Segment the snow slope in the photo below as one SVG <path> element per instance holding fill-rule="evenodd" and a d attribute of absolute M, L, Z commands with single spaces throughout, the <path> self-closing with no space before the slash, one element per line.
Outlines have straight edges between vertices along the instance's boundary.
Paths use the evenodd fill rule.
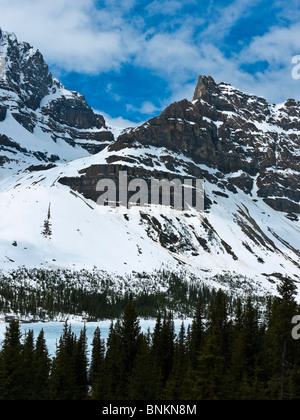
<path fill-rule="evenodd" d="M 138 272 L 149 272 L 162 269 L 178 272 L 183 269 L 212 285 L 217 281 L 217 286 L 262 294 L 275 291 L 277 279 L 286 274 L 299 283 L 300 263 L 299 243 L 300 223 L 286 218 L 284 214 L 272 209 L 258 197 L 248 195 L 242 192 L 235 194 L 228 192 L 228 198 L 220 196 L 216 185 L 205 181 L 205 191 L 214 203 L 209 211 L 187 216 L 181 213 L 165 216 L 155 214 L 155 220 L 160 223 L 164 232 L 179 235 L 179 244 L 175 251 L 163 244 L 150 216 L 148 221 L 137 211 L 133 214 L 126 214 L 124 209 L 104 209 L 58 181 L 62 177 L 79 175 L 78 171 L 90 165 L 104 163 L 110 154 L 106 149 L 95 156 L 76 160 L 45 171 L 31 172 L 26 171 L 6 178 L 0 182 L 0 267 L 7 272 L 22 266 L 55 269 L 62 268 L 78 270 L 95 268 L 123 276 Z M 232 283 L 225 284 L 224 278 L 228 273 L 233 278 Z M 43 230 L 47 220 L 50 228 L 47 235 Z M 255 237 L 249 232 L 256 231 Z"/>

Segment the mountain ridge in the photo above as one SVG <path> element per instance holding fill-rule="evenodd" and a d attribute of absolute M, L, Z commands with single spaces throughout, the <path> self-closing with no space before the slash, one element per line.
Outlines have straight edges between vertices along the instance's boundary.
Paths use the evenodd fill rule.
<path fill-rule="evenodd" d="M 212 287 L 220 286 L 236 294 L 250 293 L 257 294 L 276 293 L 276 282 L 287 276 L 298 284 L 300 280 L 299 170 L 300 104 L 291 99 L 280 105 L 268 104 L 265 99 L 246 94 L 225 83 L 216 84 L 211 76 L 199 76 L 193 101 L 184 100 L 171 104 L 158 116 L 135 128 L 129 128 L 116 138 L 105 124 L 105 120 L 90 108 L 82 95 L 69 91 L 47 73 L 44 61 L 26 45 L 19 44 L 15 38 L 0 32 L 2 51 L 6 41 L 9 57 L 16 57 L 8 64 L 19 74 L 18 54 L 27 75 L 35 57 L 45 77 L 47 88 L 42 89 L 41 100 L 33 93 L 33 101 L 23 93 L 33 82 L 29 79 L 24 85 L 20 77 L 17 84 L 10 84 L 11 76 L 0 84 L 0 231 L 0 269 L 7 272 L 21 267 L 57 270 L 64 268 L 76 270 L 97 268 L 125 279 L 143 273 L 152 273 L 158 270 L 189 274 Z M 109 178 L 117 184 L 120 171 L 127 171 L 129 182 L 137 178 L 142 180 L 184 178 L 205 179 L 205 208 L 203 212 L 181 212 L 168 215 L 155 213 L 138 208 L 131 215 L 122 207 L 104 209 L 96 204 L 100 193 L 96 187 L 99 180 Z M 161 286 L 150 283 L 149 288 Z M 29 59 L 26 67 L 24 55 Z"/>
<path fill-rule="evenodd" d="M 39 50 L 35 50 L 27 43 L 19 43 L 15 34 L 5 32 L 0 29 L 0 55 L 2 59 L 2 74 L 0 81 L 0 120 L 3 124 L 1 131 L 2 136 L 0 160 L 7 168 L 10 164 L 20 166 L 17 162 L 25 159 L 30 164 L 45 162 L 50 163 L 70 160 L 96 153 L 103 149 L 105 145 L 113 141 L 114 137 L 107 127 L 104 118 L 93 110 L 87 103 L 84 96 L 76 92 L 68 91 L 50 72 L 48 66 Z M 18 156 L 20 151 L 22 147 L 22 156 Z"/>

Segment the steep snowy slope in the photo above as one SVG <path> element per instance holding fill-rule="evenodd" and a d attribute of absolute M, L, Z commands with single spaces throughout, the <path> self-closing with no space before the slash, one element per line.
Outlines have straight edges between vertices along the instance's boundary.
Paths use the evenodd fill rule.
<path fill-rule="evenodd" d="M 233 290 L 263 294 L 275 288 L 274 282 L 286 274 L 298 282 L 300 278 L 299 223 L 286 218 L 284 214 L 272 209 L 255 195 L 251 197 L 241 191 L 238 195 L 229 191 L 225 194 L 214 184 L 205 182 L 206 194 L 214 200 L 209 211 L 189 214 L 178 213 L 173 215 L 143 214 L 137 209 L 135 214 L 128 214 L 124 208 L 104 210 L 93 201 L 59 182 L 64 177 L 78 175 L 78 171 L 92 164 L 104 164 L 110 153 L 106 150 L 91 158 L 82 159 L 44 171 L 18 174 L 0 184 L 0 265 L 6 271 L 22 266 L 56 269 L 63 268 L 92 270 L 94 266 L 102 270 L 124 276 L 133 272 L 151 272 L 162 269 L 173 271 L 192 273 L 208 284 L 218 285 Z"/>
<path fill-rule="evenodd" d="M 300 104 L 292 100 L 280 105 L 269 105 L 264 99 L 245 94 L 224 83 L 218 85 L 209 77 L 200 76 L 193 101 L 184 100 L 171 105 L 159 116 L 138 127 L 126 130 L 116 139 L 102 117 L 90 108 L 81 94 L 67 91 L 50 73 L 41 55 L 27 44 L 18 42 L 14 36 L 0 31 L 0 56 L 5 58 L 5 73 L 0 82 L 0 269 L 7 273 L 19 267 L 32 268 L 86 270 L 98 269 L 115 276 L 116 281 L 162 270 L 180 274 L 211 286 L 222 287 L 235 294 L 246 293 L 263 295 L 276 290 L 276 282 L 286 275 L 300 285 L 299 159 L 300 155 Z M 101 193 L 96 187 L 99 181 L 108 178 L 117 185 L 120 171 L 128 172 L 128 181 L 142 179 L 148 184 L 154 179 L 204 179 L 205 209 L 201 211 L 158 212 L 152 207 L 129 212 L 123 207 L 101 207 L 96 203 Z M 153 276 L 146 286 L 161 288 Z"/>

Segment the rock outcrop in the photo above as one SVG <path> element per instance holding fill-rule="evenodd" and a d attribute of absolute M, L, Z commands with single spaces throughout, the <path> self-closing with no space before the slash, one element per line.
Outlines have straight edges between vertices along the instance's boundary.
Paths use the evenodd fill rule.
<path fill-rule="evenodd" d="M 17 144 L 26 151 L 27 155 L 33 155 L 40 151 L 42 156 L 46 156 L 46 161 L 53 159 L 54 154 L 58 160 L 68 160 L 68 154 L 60 155 L 59 147 L 57 147 L 57 153 L 47 155 L 47 148 L 44 143 L 46 134 L 49 139 L 49 150 L 53 148 L 53 143 L 65 142 L 73 148 L 80 148 L 90 154 L 94 154 L 99 152 L 114 140 L 114 136 L 106 126 L 103 116 L 96 114 L 86 101 L 84 96 L 76 92 L 68 91 L 57 79 L 53 77 L 39 50 L 35 50 L 26 42 L 19 43 L 15 35 L 0 30 L 0 55 L 2 68 L 0 82 L 0 123 L 11 117 L 21 126 L 36 138 L 26 143 L 25 138 L 19 138 L 21 130 L 17 126 L 13 127 L 13 123 L 9 123 L 9 129 L 4 133 L 0 125 L 0 132 L 10 137 L 12 142 Z M 18 162 L 13 149 L 8 150 L 1 160 Z M 28 144 L 38 143 L 41 137 L 41 150 L 36 146 L 35 150 L 29 149 Z M 69 157 L 72 158 L 72 149 Z M 22 137 L 29 138 L 26 134 Z M 80 157 L 80 152 L 75 155 Z"/>
<path fill-rule="evenodd" d="M 168 150 L 183 155 L 194 163 L 193 167 L 204 165 L 218 171 L 232 189 L 232 184 L 249 194 L 256 188 L 258 195 L 262 198 L 274 209 L 286 212 L 299 212 L 300 194 L 299 190 L 300 176 L 299 170 L 300 164 L 300 103 L 290 100 L 281 105 L 270 105 L 265 99 L 245 94 L 225 83 L 216 84 L 211 77 L 200 76 L 192 103 L 186 100 L 172 104 L 158 116 L 137 129 L 132 130 L 121 136 L 108 149 L 119 155 L 121 150 L 128 150 L 151 146 Z M 191 176 L 194 169 L 191 167 Z"/>

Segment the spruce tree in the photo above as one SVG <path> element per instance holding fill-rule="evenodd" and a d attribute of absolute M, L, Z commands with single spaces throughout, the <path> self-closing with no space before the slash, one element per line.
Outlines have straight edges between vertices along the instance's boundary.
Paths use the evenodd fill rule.
<path fill-rule="evenodd" d="M 198 297 L 198 299 L 193 318 L 191 325 L 188 326 L 187 337 L 187 362 L 186 371 L 184 379 L 183 392 L 182 398 L 187 400 L 192 398 L 193 394 L 192 390 L 193 390 L 196 379 L 196 373 L 198 362 L 198 358 L 201 350 L 203 346 L 205 334 L 204 321 L 204 312 L 203 297 L 201 293 Z"/>
<path fill-rule="evenodd" d="M 295 303 L 295 297 L 297 294 L 297 287 L 294 282 L 294 281 L 287 277 L 283 277 L 277 287 L 277 290 L 279 294 L 279 297 L 282 301 L 291 303 Z"/>
<path fill-rule="evenodd" d="M 24 370 L 23 361 L 23 347 L 21 341 L 22 335 L 20 329 L 19 321 L 13 320 L 6 329 L 5 337 L 3 343 L 0 359 L 0 400 L 22 400 L 26 399 Z"/>
<path fill-rule="evenodd" d="M 243 313 L 241 311 L 241 306 L 239 301 L 237 308 L 237 314 L 233 330 L 233 342 L 230 368 L 228 376 L 228 380 L 230 384 L 230 392 L 232 397 L 239 400 L 244 399 L 258 399 L 258 393 L 263 386 L 260 377 L 260 365 L 261 343 L 262 339 L 258 322 L 258 312 L 254 306 L 250 296 L 247 300 Z"/>
<path fill-rule="evenodd" d="M 32 330 L 30 330 L 26 333 L 25 337 L 22 352 L 23 365 L 24 375 L 24 400 L 30 400 L 34 399 L 35 393 L 35 383 L 34 360 L 34 335 Z"/>
<path fill-rule="evenodd" d="M 245 346 L 244 321 L 244 312 L 242 307 L 242 303 L 240 299 L 237 300 L 235 319 L 234 320 L 232 339 L 232 350 L 231 354 L 230 367 L 228 375 L 228 383 L 232 399 L 240 400 L 242 395 L 242 389 L 244 378 L 246 374 L 247 366 Z"/>
<path fill-rule="evenodd" d="M 201 347 L 203 343 L 204 333 L 204 310 L 202 301 L 202 297 L 200 294 L 197 304 L 191 327 L 190 337 L 189 344 L 189 363 L 191 364 L 190 368 L 195 369 L 197 364 L 197 360 Z"/>
<path fill-rule="evenodd" d="M 34 394 L 33 399 L 38 400 L 47 400 L 49 397 L 49 380 L 51 364 L 44 334 L 44 330 L 42 329 L 39 334 L 37 338 L 34 352 L 33 365 L 34 389 Z"/>
<path fill-rule="evenodd" d="M 119 358 L 120 358 L 120 384 L 121 397 L 125 399 L 128 397 L 127 391 L 128 385 L 128 381 L 132 373 L 136 363 L 136 359 L 141 345 L 141 338 L 142 338 L 140 325 L 137 317 L 137 313 L 133 302 L 130 302 L 125 308 L 125 309 L 121 324 L 121 346 Z"/>
<path fill-rule="evenodd" d="M 291 375 L 292 366 L 294 365 L 295 355 L 297 352 L 298 343 L 291 337 L 291 321 L 297 312 L 297 305 L 295 300 L 296 288 L 295 284 L 289 278 L 282 278 L 277 288 L 279 295 L 274 301 L 267 332 L 265 336 L 265 350 L 264 354 L 265 366 L 265 374 L 268 379 L 268 390 L 269 398 L 282 400 L 291 398 L 288 391 Z"/>
<path fill-rule="evenodd" d="M 173 364 L 174 349 L 175 329 L 174 324 L 173 317 L 172 313 L 165 313 L 162 323 L 158 318 L 157 323 L 157 328 L 156 332 L 155 341 L 153 340 L 153 352 L 156 362 L 157 366 L 161 373 L 162 381 L 163 386 L 165 386 L 171 371 Z"/>
<path fill-rule="evenodd" d="M 76 338 L 74 334 L 71 330 L 71 326 L 68 326 L 67 321 L 64 326 L 63 333 L 60 338 L 55 357 L 54 356 L 50 379 L 50 395 L 52 400 L 76 400 L 77 396 L 77 384 L 74 358 L 74 354 L 76 342 Z"/>
<path fill-rule="evenodd" d="M 161 313 L 159 310 L 156 320 L 156 322 L 152 336 L 152 341 L 151 352 L 152 356 L 155 361 L 158 361 L 161 350 L 160 345 L 161 347 L 161 339 L 160 341 L 162 326 L 162 318 Z"/>
<path fill-rule="evenodd" d="M 228 307 L 226 295 L 219 289 L 214 299 L 211 302 L 208 313 L 208 329 L 205 336 L 205 340 L 200 354 L 198 357 L 198 362 L 195 374 L 195 382 L 191 393 L 193 399 L 216 400 L 225 399 L 227 394 L 226 381 L 226 370 L 229 359 L 229 338 Z"/>
<path fill-rule="evenodd" d="M 93 399 L 100 400 L 113 400 L 124 399 L 123 396 L 124 390 L 122 389 L 121 378 L 121 359 L 120 357 L 122 345 L 121 330 L 121 323 L 118 319 L 115 324 L 111 322 L 107 343 L 107 349 L 103 368 L 101 374 L 96 381 L 96 385 L 94 386 Z"/>
<path fill-rule="evenodd" d="M 97 381 L 101 379 L 101 372 L 103 368 L 105 356 L 105 345 L 104 340 L 101 339 L 101 331 L 98 326 L 95 330 L 92 343 L 92 348 L 91 361 L 89 369 L 89 383 L 92 387 L 93 390 Z"/>
<path fill-rule="evenodd" d="M 166 400 L 177 400 L 184 399 L 184 390 L 185 380 L 187 369 L 187 345 L 186 341 L 185 328 L 183 323 L 182 324 L 178 336 L 176 339 L 173 360 L 173 365 L 171 370 L 170 375 L 166 384 L 164 395 Z"/>
<path fill-rule="evenodd" d="M 224 398 L 225 392 L 225 361 L 217 334 L 215 332 L 207 337 L 205 345 L 201 353 L 198 358 L 198 364 L 196 374 L 196 378 L 192 392 L 192 398 L 199 400 L 219 400 Z"/>
<path fill-rule="evenodd" d="M 87 347 L 86 326 L 81 331 L 78 339 L 76 342 L 74 350 L 74 367 L 76 386 L 76 393 L 75 400 L 83 400 L 87 399 L 88 395 L 88 366 L 87 351 Z"/>
<path fill-rule="evenodd" d="M 161 398 L 162 390 L 160 373 L 155 362 L 151 356 L 151 352 L 146 337 L 142 336 L 138 352 L 136 357 L 135 364 L 129 379 L 128 390 L 128 396 L 130 400 L 135 400 L 139 401 L 146 400 L 157 400 Z"/>

